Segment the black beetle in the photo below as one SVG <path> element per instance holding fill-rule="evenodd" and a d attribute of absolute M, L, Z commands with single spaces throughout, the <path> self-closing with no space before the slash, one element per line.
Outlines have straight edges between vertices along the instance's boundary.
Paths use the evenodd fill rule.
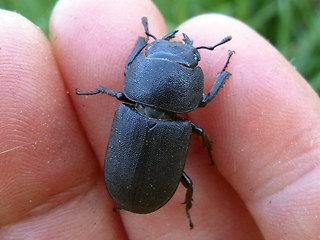
<path fill-rule="evenodd" d="M 227 37 L 217 44 L 210 47 L 205 46 L 193 47 L 193 43 L 185 33 L 183 43 L 175 41 L 170 41 L 178 31 L 173 31 L 159 40 L 149 32 L 147 18 L 143 17 L 142 22 L 147 38 L 139 37 L 135 47 L 128 59 L 125 69 L 125 79 L 122 92 L 117 92 L 100 86 L 93 92 L 81 92 L 76 89 L 76 95 L 92 95 L 100 93 L 105 93 L 125 103 L 118 106 L 114 118 L 105 159 L 104 171 L 105 183 L 109 193 L 119 209 L 124 209 L 136 213 L 144 214 L 153 212 L 165 205 L 176 191 L 180 181 L 187 190 L 184 202 L 190 228 L 194 228 L 188 211 L 192 206 L 193 185 L 191 180 L 183 170 L 185 165 L 186 157 L 190 142 L 190 137 L 192 132 L 201 136 L 213 164 L 210 141 L 204 130 L 188 120 L 177 116 L 178 113 L 190 112 L 199 107 L 203 107 L 213 99 L 225 81 L 231 74 L 225 71 L 234 51 L 229 51 L 228 59 L 222 70 L 218 75 L 210 91 L 206 96 L 203 92 L 203 73 L 198 64 L 200 57 L 198 49 L 212 50 L 216 47 L 230 41 L 232 37 Z M 148 44 L 149 37 L 156 40 Z"/>

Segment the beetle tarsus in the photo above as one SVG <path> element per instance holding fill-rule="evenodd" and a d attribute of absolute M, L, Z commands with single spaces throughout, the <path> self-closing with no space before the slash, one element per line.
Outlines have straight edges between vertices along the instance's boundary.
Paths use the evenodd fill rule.
<path fill-rule="evenodd" d="M 210 140 L 208 136 L 202 128 L 193 123 L 191 123 L 192 125 L 192 131 L 196 134 L 200 136 L 201 136 L 204 146 L 207 149 L 211 163 L 209 164 L 214 165 L 215 165 L 213 158 L 211 153 L 212 149 Z"/>
<path fill-rule="evenodd" d="M 125 102 L 131 102 L 129 103 L 133 102 L 131 101 L 121 92 L 117 92 L 101 86 L 99 86 L 95 91 L 87 92 L 80 92 L 77 88 L 76 90 L 76 94 L 79 95 L 95 95 L 101 93 L 109 95 L 116 98 L 118 100 Z"/>
<path fill-rule="evenodd" d="M 75 91 L 77 95 L 94 95 L 99 93 L 101 92 L 97 90 L 90 92 L 82 92 L 77 89 Z"/>
<path fill-rule="evenodd" d="M 192 229 L 193 227 L 194 226 L 190 216 L 189 210 L 191 209 L 192 205 L 192 201 L 193 201 L 192 197 L 193 193 L 193 185 L 192 181 L 187 175 L 185 172 L 183 172 L 180 180 L 183 185 L 187 190 L 186 192 L 184 204 L 186 204 L 185 208 L 187 216 L 189 223 L 190 228 Z"/>
<path fill-rule="evenodd" d="M 231 57 L 235 52 L 234 50 L 229 50 L 229 51 L 228 55 L 229 53 L 228 58 L 221 72 L 222 73 L 223 71 L 224 73 L 229 64 Z"/>
<path fill-rule="evenodd" d="M 193 229 L 194 226 L 190 216 L 189 210 L 190 209 L 186 208 L 186 212 L 189 223 L 190 229 Z"/>

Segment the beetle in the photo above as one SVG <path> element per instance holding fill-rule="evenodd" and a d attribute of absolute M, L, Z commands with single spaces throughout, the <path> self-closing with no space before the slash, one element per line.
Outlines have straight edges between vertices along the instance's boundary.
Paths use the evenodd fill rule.
<path fill-rule="evenodd" d="M 231 40 L 230 35 L 213 46 L 207 46 L 193 47 L 193 43 L 187 35 L 183 33 L 183 42 L 171 41 L 179 30 L 171 32 L 159 40 L 149 32 L 147 17 L 142 17 L 142 23 L 146 36 L 145 38 L 140 36 L 126 63 L 124 75 L 125 79 L 122 92 L 117 92 L 100 86 L 91 92 L 81 92 L 76 88 L 76 95 L 93 95 L 101 93 L 109 95 L 123 102 L 118 107 L 115 113 L 105 158 L 104 169 L 105 184 L 111 197 L 116 204 L 118 209 L 124 209 L 131 212 L 143 214 L 154 212 L 169 201 L 177 189 L 179 182 L 186 188 L 186 192 L 184 204 L 190 228 L 194 228 L 189 212 L 192 206 L 193 185 L 191 180 L 184 171 L 185 162 L 192 132 L 200 136 L 212 162 L 211 147 L 210 141 L 204 130 L 192 122 L 177 115 L 183 113 L 190 112 L 199 107 L 205 107 L 216 95 L 226 80 L 231 75 L 226 69 L 234 51 L 229 51 L 228 58 L 221 72 L 217 74 L 216 80 L 208 94 L 203 93 L 204 82 L 202 69 L 197 65 L 200 60 L 199 49 L 211 50 Z M 150 36 L 154 41 L 149 43 Z"/>

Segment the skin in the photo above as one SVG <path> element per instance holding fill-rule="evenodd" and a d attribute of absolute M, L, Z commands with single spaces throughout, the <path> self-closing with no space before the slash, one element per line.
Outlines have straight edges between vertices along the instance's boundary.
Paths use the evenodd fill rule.
<path fill-rule="evenodd" d="M 114 112 L 119 102 L 108 96 L 75 96 L 74 89 L 89 91 L 100 85 L 120 92 L 124 78 L 123 73 L 126 60 L 133 48 L 138 36 L 144 36 L 140 18 L 147 15 L 151 33 L 160 38 L 166 34 L 166 28 L 163 18 L 155 6 L 148 0 L 118 1 L 80 1 L 71 0 L 58 2 L 51 16 L 50 29 L 50 40 L 33 24 L 18 14 L 0 10 L 0 93 L 0 239 L 113 239 L 316 239 L 320 237 L 320 134 L 320 104 L 318 96 L 296 70 L 264 39 L 246 25 L 232 18 L 221 15 L 211 14 L 196 17 L 179 26 L 180 33 L 185 32 L 193 40 L 195 46 L 213 45 L 229 34 L 234 40 L 212 51 L 201 50 L 202 60 L 200 64 L 205 74 L 205 92 L 209 91 L 217 73 L 222 69 L 229 49 L 236 51 L 228 68 L 232 75 L 218 95 L 206 108 L 197 110 L 184 116 L 203 128 L 213 142 L 213 154 L 217 166 L 208 167 L 209 159 L 199 137 L 192 137 L 185 170 L 194 182 L 194 202 L 190 213 L 196 228 L 189 230 L 183 204 L 185 190 L 181 185 L 167 205 L 152 214 L 142 215 L 122 211 L 118 213 L 112 211 L 114 204 L 105 190 L 102 173 L 104 157 Z"/>

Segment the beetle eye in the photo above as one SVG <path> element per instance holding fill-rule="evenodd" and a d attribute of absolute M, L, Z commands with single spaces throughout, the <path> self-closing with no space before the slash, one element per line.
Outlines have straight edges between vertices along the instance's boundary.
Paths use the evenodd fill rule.
<path fill-rule="evenodd" d="M 193 56 L 194 54 L 194 60 L 197 62 L 199 62 L 201 59 L 200 55 L 198 51 L 194 52 Z"/>

